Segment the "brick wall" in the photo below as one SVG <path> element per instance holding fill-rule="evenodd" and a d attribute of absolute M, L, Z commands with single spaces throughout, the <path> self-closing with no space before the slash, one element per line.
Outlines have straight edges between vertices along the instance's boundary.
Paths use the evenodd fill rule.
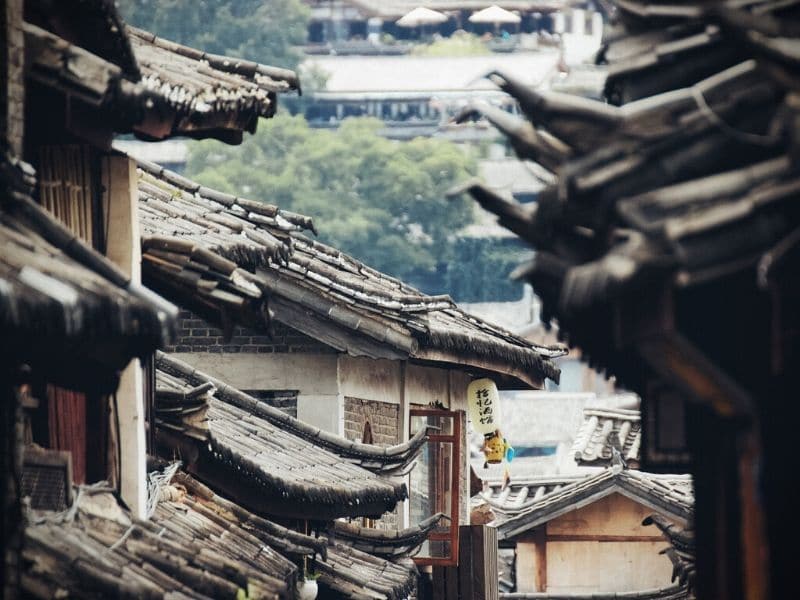
<path fill-rule="evenodd" d="M 392 445 L 401 442 L 399 405 L 383 402 L 366 400 L 358 398 L 345 397 L 344 404 L 344 434 L 347 439 L 354 441 L 362 441 L 366 422 L 369 421 L 372 434 L 372 443 L 380 445 Z M 379 529 L 388 530 L 397 529 L 399 522 L 397 510 L 383 516 L 378 520 L 369 520 L 366 525 Z"/>
<path fill-rule="evenodd" d="M 297 418 L 297 404 L 298 390 L 241 390 L 244 392 L 258 399 L 271 406 L 277 408 L 293 417 Z"/>
<path fill-rule="evenodd" d="M 0 135 L 4 141 L 8 141 L 9 149 L 18 157 L 23 157 L 24 105 L 24 36 L 22 29 L 23 0 L 4 0 L 0 12 L 0 70 L 0 82 Z"/>
<path fill-rule="evenodd" d="M 179 316 L 176 345 L 166 347 L 167 352 L 249 353 L 336 353 L 336 350 L 300 332 L 278 322 L 273 322 L 273 336 L 271 337 L 265 333 L 242 327 L 235 327 L 231 339 L 226 341 L 223 336 L 223 331 L 188 311 L 181 311 Z"/>
<path fill-rule="evenodd" d="M 400 439 L 399 422 L 399 405 L 382 402 L 365 400 L 357 398 L 345 397 L 344 410 L 344 433 L 346 438 L 353 441 L 362 441 L 365 425 L 369 421 L 373 438 L 372 443 L 380 445 L 391 445 L 399 443 Z"/>

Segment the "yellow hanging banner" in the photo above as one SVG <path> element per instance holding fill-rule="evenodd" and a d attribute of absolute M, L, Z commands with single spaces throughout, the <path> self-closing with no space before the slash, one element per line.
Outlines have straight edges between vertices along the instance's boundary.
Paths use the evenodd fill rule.
<path fill-rule="evenodd" d="M 476 432 L 484 436 L 484 442 L 481 449 L 486 459 L 484 466 L 501 463 L 505 460 L 509 462 L 513 459 L 514 451 L 502 434 L 500 429 L 501 425 L 501 418 L 499 392 L 496 385 L 491 379 L 483 378 L 471 382 L 467 388 L 469 417 Z M 509 480 L 507 468 L 503 479 Z"/>
<path fill-rule="evenodd" d="M 472 381 L 468 386 L 467 392 L 468 396 L 468 411 L 474 430 L 481 434 L 492 433 L 500 428 L 500 404 L 497 386 L 491 379 L 483 378 Z"/>

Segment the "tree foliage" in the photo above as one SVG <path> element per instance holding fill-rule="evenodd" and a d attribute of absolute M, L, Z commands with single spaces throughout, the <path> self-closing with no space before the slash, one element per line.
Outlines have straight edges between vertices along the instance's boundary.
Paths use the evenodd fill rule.
<path fill-rule="evenodd" d="M 423 44 L 415 45 L 412 51 L 413 54 L 422 56 L 447 57 L 466 56 L 487 55 L 491 53 L 486 44 L 476 35 L 462 31 L 454 33 L 452 36 L 442 38 L 435 40 L 428 44 Z"/>
<path fill-rule="evenodd" d="M 444 194 L 449 187 L 474 173 L 475 159 L 453 144 L 442 140 L 420 138 L 407 142 L 395 142 L 378 135 L 383 123 L 375 119 L 346 119 L 337 130 L 311 129 L 302 117 L 281 115 L 260 124 L 257 132 L 237 148 L 211 141 L 193 144 L 187 169 L 190 177 L 212 187 L 275 204 L 283 208 L 313 216 L 321 240 L 349 253 L 377 269 L 412 282 L 425 280 L 451 258 L 456 233 L 473 220 L 472 203 L 466 198 L 447 200 Z"/>
<path fill-rule="evenodd" d="M 301 59 L 301 54 L 295 47 L 305 42 L 310 10 L 299 0 L 117 0 L 124 19 L 130 24 L 147 30 L 167 39 L 213 53 L 240 57 L 266 64 L 296 69 Z"/>

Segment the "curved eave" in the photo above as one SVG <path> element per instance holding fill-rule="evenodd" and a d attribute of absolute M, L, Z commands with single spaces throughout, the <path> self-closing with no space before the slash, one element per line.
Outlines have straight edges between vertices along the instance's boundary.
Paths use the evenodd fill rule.
<path fill-rule="evenodd" d="M 502 361 L 477 358 L 468 356 L 454 355 L 446 351 L 430 348 L 424 348 L 416 352 L 414 358 L 420 361 L 433 364 L 440 367 L 451 368 L 455 366 L 466 371 L 475 370 L 480 374 L 494 377 L 499 389 L 543 389 L 545 377 L 542 373 L 537 373 Z M 556 373 L 560 373 L 560 369 L 554 368 Z M 553 381 L 558 381 L 558 374 Z"/>
<path fill-rule="evenodd" d="M 348 461 L 376 474 L 392 474 L 405 469 L 418 455 L 427 440 L 427 432 L 422 429 L 407 441 L 393 446 L 380 446 L 352 441 L 308 424 L 250 396 L 209 375 L 196 370 L 191 366 L 159 351 L 156 357 L 156 368 L 177 373 L 193 385 L 212 383 L 216 390 L 215 396 L 256 416 L 265 420 L 279 428 L 339 456 Z"/>

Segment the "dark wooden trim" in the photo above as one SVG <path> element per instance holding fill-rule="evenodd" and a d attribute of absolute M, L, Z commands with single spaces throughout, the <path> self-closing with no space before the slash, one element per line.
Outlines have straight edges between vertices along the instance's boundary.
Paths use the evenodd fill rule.
<path fill-rule="evenodd" d="M 464 536 L 471 538 L 472 551 L 470 557 L 471 561 L 472 583 L 472 598 L 475 600 L 494 600 L 492 599 L 487 599 L 485 593 L 485 583 L 487 567 L 490 567 L 496 574 L 497 570 L 497 566 L 496 553 L 494 560 L 486 556 L 484 541 L 484 536 L 485 526 L 465 527 L 464 528 Z"/>
<path fill-rule="evenodd" d="M 473 566 L 471 558 L 473 551 L 473 540 L 471 535 L 464 535 L 459 548 L 459 566 L 457 567 L 460 592 L 464 598 L 473 598 Z M 461 526 L 466 532 L 468 526 Z"/>
<path fill-rule="evenodd" d="M 546 534 L 546 542 L 665 542 L 664 536 L 654 535 L 643 536 L 627 535 L 607 535 L 603 534 L 599 535 L 587 534 Z"/>
<path fill-rule="evenodd" d="M 436 416 L 453 417 L 455 412 L 448 409 L 428 408 L 409 408 L 409 416 Z"/>
<path fill-rule="evenodd" d="M 457 438 L 453 435 L 448 435 L 430 434 L 428 436 L 428 440 L 434 442 L 442 442 L 453 443 L 457 441 Z"/>
<path fill-rule="evenodd" d="M 534 583 L 536 591 L 543 592 L 547 591 L 547 540 L 546 525 L 536 529 L 533 533 L 536 561 L 536 570 L 534 576 Z"/>

